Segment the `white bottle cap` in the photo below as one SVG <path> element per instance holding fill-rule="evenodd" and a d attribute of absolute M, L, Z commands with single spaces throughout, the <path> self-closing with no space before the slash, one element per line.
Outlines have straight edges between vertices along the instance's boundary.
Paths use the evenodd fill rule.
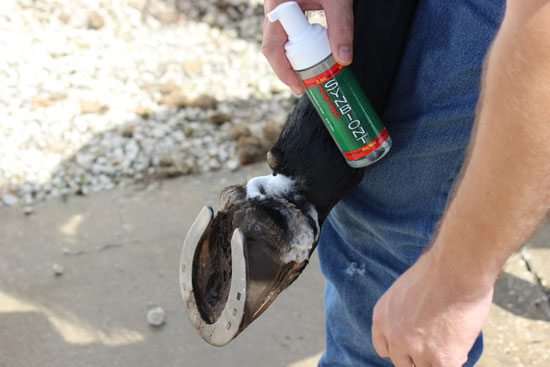
<path fill-rule="evenodd" d="M 297 3 L 293 1 L 289 1 L 279 5 L 274 10 L 267 14 L 268 19 L 272 22 L 279 20 L 288 36 L 288 41 L 285 45 L 286 55 L 290 63 L 294 70 L 302 70 L 307 69 L 315 65 L 330 55 L 331 51 L 326 29 L 318 24 L 310 24 L 307 20 L 303 12 Z"/>

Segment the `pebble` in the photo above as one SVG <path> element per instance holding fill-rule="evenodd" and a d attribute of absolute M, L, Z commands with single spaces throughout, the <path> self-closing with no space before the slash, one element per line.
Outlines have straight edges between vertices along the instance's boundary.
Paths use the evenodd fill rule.
<path fill-rule="evenodd" d="M 63 11 L 60 14 L 59 12 L 58 19 L 62 22 L 67 24 L 70 19 L 70 15 L 67 13 Z"/>
<path fill-rule="evenodd" d="M 249 136 L 247 137 L 241 137 L 238 142 L 237 153 L 240 163 L 244 165 L 259 161 L 262 159 L 265 159 L 268 149 L 264 145 L 261 139 L 255 136 Z"/>
<path fill-rule="evenodd" d="M 193 102 L 192 105 L 199 108 L 204 110 L 215 109 L 217 106 L 218 102 L 216 98 L 207 94 L 202 94 L 196 98 Z"/>
<path fill-rule="evenodd" d="M 189 125 L 185 125 L 184 128 L 184 133 L 185 137 L 189 138 L 192 137 L 193 133 L 193 128 L 190 126 Z"/>
<path fill-rule="evenodd" d="M 136 114 L 137 115 L 143 118 L 147 118 L 149 117 L 151 112 L 147 107 L 139 106 L 135 108 L 134 111 Z"/>
<path fill-rule="evenodd" d="M 162 326 L 165 322 L 166 318 L 166 314 L 163 308 L 157 306 L 148 311 L 147 316 L 147 320 L 148 324 L 154 327 L 158 327 Z"/>
<path fill-rule="evenodd" d="M 63 267 L 58 264 L 54 263 L 52 266 L 52 270 L 53 270 L 55 276 L 62 276 L 64 273 L 64 271 Z"/>
<path fill-rule="evenodd" d="M 92 29 L 97 29 L 95 30 L 102 28 L 105 24 L 105 20 L 104 18 L 99 12 L 95 11 L 90 11 L 88 14 L 88 27 Z"/>
<path fill-rule="evenodd" d="M 184 174 L 184 170 L 182 168 L 176 167 L 163 167 L 161 168 L 155 172 L 155 177 L 158 178 L 173 178 L 178 177 Z M 190 173 L 190 169 L 185 172 Z"/>
<path fill-rule="evenodd" d="M 162 155 L 158 158 L 158 162 L 159 166 L 164 167 L 169 167 L 174 166 L 175 163 L 173 158 L 171 156 L 167 155 Z"/>
<path fill-rule="evenodd" d="M 226 165 L 229 170 L 233 172 L 238 170 L 240 166 L 239 161 L 237 160 L 230 160 Z"/>
<path fill-rule="evenodd" d="M 263 126 L 262 131 L 262 135 L 264 139 L 266 145 L 270 147 L 274 145 L 278 138 L 282 129 L 282 125 L 280 125 L 272 123 L 268 123 Z"/>
<path fill-rule="evenodd" d="M 246 137 L 251 135 L 251 132 L 249 128 L 246 124 L 240 124 L 236 125 L 232 125 L 228 132 L 228 136 L 230 140 L 237 141 L 242 137 Z"/>
<path fill-rule="evenodd" d="M 109 108 L 109 106 L 105 105 L 102 104 L 97 101 L 81 101 L 80 104 L 80 110 L 81 114 L 94 113 L 102 113 L 106 112 Z"/>
<path fill-rule="evenodd" d="M 210 121 L 215 124 L 220 125 L 231 120 L 232 116 L 228 113 L 219 111 L 216 111 L 209 116 Z"/>
<path fill-rule="evenodd" d="M 52 93 L 52 94 L 45 96 L 34 96 L 32 100 L 34 108 L 35 107 L 48 107 L 54 104 L 67 98 L 67 95 L 64 93 Z"/>
<path fill-rule="evenodd" d="M 161 97 L 159 101 L 160 104 L 170 106 L 168 107 L 182 108 L 186 107 L 190 105 L 190 101 L 187 97 L 182 91 L 177 90 Z"/>
<path fill-rule="evenodd" d="M 23 212 L 25 216 L 29 216 L 33 214 L 34 212 L 34 208 L 31 206 L 26 206 L 23 208 Z"/>
<path fill-rule="evenodd" d="M 0 33 L 0 50 L 6 50 L 0 63 L 0 82 L 3 87 L 0 105 L 0 170 L 0 206 L 31 205 L 35 202 L 74 194 L 87 195 L 148 178 L 167 178 L 219 169 L 236 170 L 242 164 L 265 160 L 266 145 L 276 133 L 266 135 L 264 127 L 274 119 L 288 114 L 297 100 L 273 73 L 261 52 L 263 10 L 262 1 L 173 0 L 148 0 L 146 9 L 136 8 L 136 0 L 90 2 L 85 0 L 33 0 L 31 9 L 21 1 L 8 2 Z"/>
<path fill-rule="evenodd" d="M 125 125 L 122 130 L 121 135 L 126 138 L 132 138 L 134 133 L 134 127 L 131 125 Z"/>

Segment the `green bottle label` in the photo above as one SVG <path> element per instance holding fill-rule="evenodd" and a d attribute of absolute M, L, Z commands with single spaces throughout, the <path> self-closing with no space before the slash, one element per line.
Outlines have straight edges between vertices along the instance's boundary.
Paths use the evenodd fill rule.
<path fill-rule="evenodd" d="M 305 90 L 330 132 L 348 160 L 354 160 L 364 157 L 378 148 L 388 137 L 388 133 L 354 76 L 350 68 L 335 63 L 332 67 L 316 76 L 302 80 Z"/>

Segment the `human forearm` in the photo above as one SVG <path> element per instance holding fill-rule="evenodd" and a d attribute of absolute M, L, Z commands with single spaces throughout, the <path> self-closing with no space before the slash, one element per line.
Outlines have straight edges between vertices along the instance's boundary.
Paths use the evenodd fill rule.
<path fill-rule="evenodd" d="M 547 211 L 550 203 L 550 1 L 526 0 L 520 2 L 509 1 L 505 18 L 487 59 L 481 103 L 478 107 L 477 126 L 474 132 L 467 164 L 453 199 L 448 207 L 441 223 L 439 232 L 429 253 L 452 286 L 472 289 L 473 285 L 486 288 L 492 285 L 504 262 L 530 234 Z"/>

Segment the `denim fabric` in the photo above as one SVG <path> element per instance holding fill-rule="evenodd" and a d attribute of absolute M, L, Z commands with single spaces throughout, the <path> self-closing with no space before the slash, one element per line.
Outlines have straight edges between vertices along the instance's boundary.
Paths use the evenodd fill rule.
<path fill-rule="evenodd" d="M 327 347 L 319 366 L 392 366 L 389 360 L 379 358 L 373 348 L 370 334 L 372 310 L 377 300 L 399 275 L 414 263 L 429 242 L 461 166 L 473 123 L 475 108 L 479 93 L 482 62 L 500 23 L 504 10 L 504 0 L 421 0 L 415 16 L 404 53 L 383 118 L 393 140 L 393 147 L 389 154 L 379 162 L 368 168 L 360 186 L 340 202 L 332 211 L 323 227 L 318 249 L 322 270 L 327 280 L 325 299 Z M 483 342 L 480 335 L 469 355 L 467 366 L 473 366 L 481 355 Z"/>

